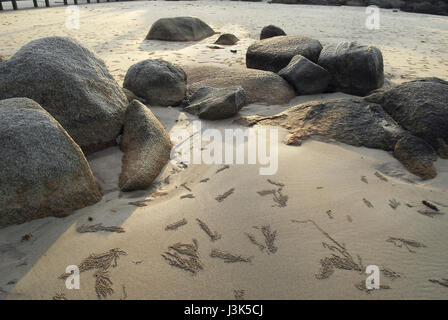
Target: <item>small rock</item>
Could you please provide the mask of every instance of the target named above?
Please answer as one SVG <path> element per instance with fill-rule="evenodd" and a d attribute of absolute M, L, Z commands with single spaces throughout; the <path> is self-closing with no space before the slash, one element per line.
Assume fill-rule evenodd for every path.
<path fill-rule="evenodd" d="M 162 18 L 156 21 L 151 27 L 149 32 L 146 37 L 146 40 L 155 40 L 178 41 L 198 41 L 209 37 L 215 33 L 213 29 L 200 19 L 191 17 L 175 17 L 173 18 Z"/>
<path fill-rule="evenodd" d="M 220 35 L 218 39 L 215 42 L 215 44 L 226 45 L 235 45 L 239 40 L 235 35 L 227 33 Z"/>
<path fill-rule="evenodd" d="M 260 40 L 278 36 L 285 36 L 286 34 L 282 29 L 276 26 L 272 25 L 264 26 L 260 34 Z"/>

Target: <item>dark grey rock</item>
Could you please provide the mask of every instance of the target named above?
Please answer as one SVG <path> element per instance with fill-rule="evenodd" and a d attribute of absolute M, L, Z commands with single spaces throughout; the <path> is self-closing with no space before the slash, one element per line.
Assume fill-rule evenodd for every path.
<path fill-rule="evenodd" d="M 424 179 L 431 179 L 436 177 L 437 173 L 433 163 L 437 160 L 437 156 L 433 148 L 423 140 L 417 137 L 410 135 L 408 135 L 397 141 L 394 150 L 394 157 L 398 159 L 410 172 Z"/>
<path fill-rule="evenodd" d="M 291 84 L 295 89 L 296 93 L 300 95 L 315 94 L 325 92 L 331 77 L 329 73 L 325 69 L 302 56 L 298 55 L 293 57 L 288 65 L 284 68 L 280 70 L 278 74 Z"/>
<path fill-rule="evenodd" d="M 275 72 L 276 73 L 288 65 L 291 59 L 296 55 L 302 55 L 313 62 L 317 62 L 322 46 L 318 40 L 300 36 L 279 36 L 257 41 L 249 46 L 246 55 L 246 67 L 251 68 Z"/>
<path fill-rule="evenodd" d="M 168 62 L 160 60 L 152 60 L 148 59 L 137 63 L 130 67 L 126 74 L 123 85 L 127 89 L 131 91 L 136 95 L 145 99 L 148 104 L 162 106 L 170 106 L 178 104 L 184 99 L 186 91 L 186 74 L 182 69 Z"/>
<path fill-rule="evenodd" d="M 448 82 L 437 78 L 423 78 L 390 87 L 377 90 L 369 96 L 365 97 L 366 100 L 380 104 L 401 126 L 409 131 L 414 135 L 421 138 L 431 145 L 441 158 L 448 158 Z"/>
<path fill-rule="evenodd" d="M 148 108 L 137 100 L 133 100 L 129 105 L 126 111 L 124 125 L 124 131 L 120 147 L 124 153 L 122 161 L 122 171 L 119 178 L 119 188 L 123 191 L 127 191 L 143 189 L 147 189 L 158 175 L 169 160 L 172 146 L 168 132 Z"/>
<path fill-rule="evenodd" d="M 146 40 L 155 40 L 178 41 L 197 41 L 209 37 L 215 33 L 213 29 L 200 19 L 191 17 L 175 17 L 173 18 L 162 18 L 156 21 L 151 27 L 149 32 L 146 37 Z"/>
<path fill-rule="evenodd" d="M 232 45 L 236 44 L 239 40 L 235 35 L 227 33 L 223 34 L 221 34 L 217 40 L 216 39 L 215 44 L 226 45 Z"/>
<path fill-rule="evenodd" d="M 282 78 L 276 74 L 271 72 L 240 67 L 228 67 L 212 65 L 204 65 L 187 65 L 183 66 L 187 74 L 188 86 L 188 93 L 194 93 L 199 89 L 205 87 L 224 88 L 241 86 L 244 90 L 246 94 L 245 104 L 249 104 L 259 102 L 269 104 L 279 104 L 288 103 L 295 95 L 293 88 Z"/>
<path fill-rule="evenodd" d="M 126 97 L 128 101 L 128 102 L 132 102 L 133 100 L 137 100 L 139 99 L 137 95 L 136 95 L 131 91 L 125 88 L 122 88 L 123 91 L 126 96 Z"/>
<path fill-rule="evenodd" d="M 115 140 L 120 131 L 125 110 L 128 102 L 125 95 L 115 80 L 109 73 L 103 61 L 73 39 L 60 37 L 51 37 L 34 40 L 28 43 L 7 61 L 0 64 L 0 100 L 15 97 L 27 97 L 37 102 L 59 122 L 86 154 L 115 144 Z"/>
<path fill-rule="evenodd" d="M 331 74 L 331 78 L 329 86 L 329 91 L 339 91 L 350 94 L 365 96 L 370 92 L 383 86 L 384 82 L 383 60 L 381 51 L 377 48 L 373 46 L 360 45 L 355 42 L 342 42 L 338 44 L 332 44 L 324 47 L 319 57 L 318 64 L 327 70 Z"/>
<path fill-rule="evenodd" d="M 341 142 L 356 146 L 362 146 L 390 151 L 394 150 L 395 145 L 397 141 L 408 133 L 403 129 L 377 104 L 367 102 L 359 98 L 347 98 L 343 99 L 335 99 L 324 101 L 312 101 L 290 108 L 283 112 L 272 116 L 252 116 L 244 117 L 237 122 L 248 125 L 261 124 L 282 126 L 288 129 L 291 134 L 287 139 L 291 141 L 301 141 L 311 136 L 318 136 L 329 139 L 334 139 Z"/>
<path fill-rule="evenodd" d="M 101 195 L 92 175 L 91 170 L 83 153 L 79 147 L 57 121 L 37 103 L 27 98 L 12 98 L 0 101 L 0 228 L 13 224 L 21 223 L 35 219 L 50 216 L 62 217 L 68 215 L 74 210 L 94 204 L 101 199 Z"/>
<path fill-rule="evenodd" d="M 198 90 L 194 93 L 190 99 L 190 105 L 184 109 L 185 111 L 199 116 L 199 118 L 213 120 L 228 118 L 237 114 L 242 107 L 246 97 L 243 87 L 238 87 L 234 88 L 230 87 L 226 88 L 216 88 L 206 87 Z"/>
<path fill-rule="evenodd" d="M 260 40 L 278 36 L 283 36 L 287 34 L 280 28 L 276 26 L 272 25 L 264 26 L 260 34 Z"/>

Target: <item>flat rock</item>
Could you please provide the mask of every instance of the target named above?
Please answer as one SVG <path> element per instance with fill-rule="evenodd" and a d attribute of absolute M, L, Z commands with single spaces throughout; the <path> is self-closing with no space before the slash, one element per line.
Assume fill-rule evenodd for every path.
<path fill-rule="evenodd" d="M 288 65 L 292 58 L 296 55 L 302 55 L 313 62 L 317 62 L 323 45 L 317 40 L 306 37 L 294 35 L 295 36 L 279 36 L 257 41 L 250 45 L 246 53 L 246 64 L 248 68 L 264 70 L 274 72 L 276 73 Z"/>
<path fill-rule="evenodd" d="M 123 87 L 129 90 L 139 97 L 143 98 L 149 105 L 166 106 L 178 105 L 185 97 L 186 91 L 186 74 L 181 68 L 163 60 L 154 60 L 148 59 L 139 62 L 131 66 L 127 72 L 124 80 Z"/>
<path fill-rule="evenodd" d="M 7 61 L 0 64 L 0 100 L 15 97 L 27 97 L 37 102 L 55 118 L 86 153 L 97 151 L 115 144 L 115 140 L 119 133 L 121 128 L 125 110 L 128 103 L 125 95 L 118 84 L 108 71 L 103 61 L 98 58 L 91 52 L 76 41 L 70 38 L 58 37 L 49 37 L 35 40 L 28 43 Z"/>
<path fill-rule="evenodd" d="M 153 114 L 150 109 L 137 100 L 133 100 L 126 110 L 123 135 L 120 147 L 124 154 L 122 160 L 122 171 L 119 178 L 119 188 L 124 191 L 147 189 L 158 175 L 169 160 L 172 146 L 168 132 Z"/>
<path fill-rule="evenodd" d="M 0 228 L 13 224 L 18 224 L 31 220 L 51 216 L 61 217 L 69 215 L 73 211 L 96 203 L 101 199 L 101 195 L 92 175 L 91 169 L 80 148 L 58 122 L 38 104 L 29 98 L 12 98 L 0 101 Z"/>
<path fill-rule="evenodd" d="M 297 94 L 302 95 L 315 94 L 325 92 L 331 77 L 329 73 L 325 69 L 302 56 L 298 55 L 292 58 L 289 64 L 278 72 L 278 74 L 291 84 L 294 88 Z"/>
<path fill-rule="evenodd" d="M 241 67 L 227 67 L 216 65 L 185 65 L 183 68 L 187 74 L 188 88 L 188 92 L 193 93 L 203 87 L 212 87 L 217 88 L 236 87 L 241 86 L 244 90 L 246 94 L 245 104 L 250 104 L 256 102 L 270 104 L 281 104 L 288 103 L 295 95 L 294 89 L 282 78 L 276 74 L 271 72 L 252 69 L 248 69 Z"/>
<path fill-rule="evenodd" d="M 230 88 L 216 88 L 206 87 L 198 90 L 194 93 L 190 99 L 190 104 L 184 110 L 188 112 L 199 116 L 199 118 L 211 120 L 217 120 L 231 117 L 238 113 L 242 107 L 246 97 L 243 87 Z"/>
<path fill-rule="evenodd" d="M 260 40 L 261 40 L 278 36 L 283 36 L 287 34 L 280 28 L 276 26 L 272 25 L 269 25 L 262 28 L 260 35 Z"/>
<path fill-rule="evenodd" d="M 328 45 L 324 47 L 319 57 L 318 64 L 327 70 L 331 74 L 331 78 L 328 90 L 333 92 L 337 91 L 360 96 L 365 96 L 370 92 L 383 86 L 384 82 L 383 60 L 381 51 L 377 48 L 373 46 L 360 45 L 355 42 L 340 42 L 342 43 Z"/>
<path fill-rule="evenodd" d="M 176 17 L 172 18 L 162 18 L 156 21 L 151 27 L 146 37 L 146 40 L 154 40 L 177 41 L 198 41 L 209 37 L 215 33 L 213 29 L 200 19 L 191 17 Z"/>
<path fill-rule="evenodd" d="M 376 91 L 365 99 L 372 102 L 380 104 L 401 126 L 409 131 L 414 135 L 421 138 L 431 145 L 441 158 L 448 159 L 448 82 L 437 78 L 423 78 L 416 80 L 385 88 Z"/>

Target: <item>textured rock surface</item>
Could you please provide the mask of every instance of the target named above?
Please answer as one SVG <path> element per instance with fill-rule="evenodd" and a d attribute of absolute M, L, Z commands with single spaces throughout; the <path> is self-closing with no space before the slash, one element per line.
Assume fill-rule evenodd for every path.
<path fill-rule="evenodd" d="M 352 42 L 342 42 L 337 44 L 332 44 L 324 47 L 318 60 L 318 64 L 327 70 L 331 74 L 331 78 L 329 86 L 329 91 L 340 91 L 345 93 L 363 96 L 374 90 L 383 86 L 384 82 L 383 60 L 381 51 L 375 47 L 362 45 Z"/>
<path fill-rule="evenodd" d="M 292 141 L 300 141 L 312 136 L 319 136 L 335 140 L 356 146 L 362 146 L 381 149 L 389 151 L 393 150 L 397 141 L 408 133 L 404 130 L 378 105 L 373 103 L 369 103 L 359 98 L 351 98 L 347 99 L 336 99 L 325 101 L 313 101 L 296 106 L 276 115 L 263 117 L 264 116 L 250 116 L 241 118 L 238 122 L 242 124 L 251 125 L 257 124 L 270 125 L 277 125 L 287 128 L 291 134 L 288 138 Z"/>
<path fill-rule="evenodd" d="M 92 175 L 90 168 L 80 148 L 55 119 L 35 102 L 27 98 L 13 98 L 0 101 L 0 227 L 49 216 L 63 217 L 75 210 L 94 204 L 101 199 L 101 195 Z"/>
<path fill-rule="evenodd" d="M 137 95 L 136 95 L 131 91 L 125 88 L 122 88 L 123 91 L 126 96 L 126 97 L 129 103 L 130 102 L 131 102 L 136 99 L 137 100 L 139 99 Z"/>
<path fill-rule="evenodd" d="M 365 100 L 381 104 L 385 111 L 391 115 L 401 126 L 409 131 L 414 135 L 423 139 L 433 147 L 441 158 L 448 158 L 448 82 L 437 78 L 424 78 L 394 86 L 385 88 L 376 91 Z"/>
<path fill-rule="evenodd" d="M 424 179 L 431 179 L 436 177 L 437 173 L 433 163 L 437 160 L 437 156 L 433 148 L 423 140 L 417 137 L 409 135 L 400 139 L 396 144 L 394 150 L 394 156 L 412 173 Z"/>
<path fill-rule="evenodd" d="M 125 110 L 128 102 L 123 92 L 100 59 L 73 39 L 60 37 L 51 37 L 34 40 L 28 43 L 7 61 L 0 64 L 0 100 L 15 97 L 27 97 L 37 102 L 59 122 L 81 148 L 87 153 L 99 150 L 115 144 L 115 140 L 120 131 Z"/>
<path fill-rule="evenodd" d="M 176 105 L 184 99 L 186 92 L 186 74 L 182 69 L 168 62 L 160 60 L 153 60 L 149 59 L 137 63 L 131 66 L 127 72 L 122 86 L 131 91 L 136 95 L 145 99 L 146 102 L 151 105 L 166 106 Z"/>
<path fill-rule="evenodd" d="M 302 56 L 298 55 L 292 58 L 290 63 L 284 68 L 280 70 L 278 74 L 290 83 L 294 88 L 297 94 L 302 95 L 322 93 L 326 90 L 331 76 L 325 69 Z"/>
<path fill-rule="evenodd" d="M 242 87 L 230 88 L 216 88 L 206 87 L 200 89 L 194 93 L 190 99 L 190 105 L 184 109 L 188 112 L 197 115 L 201 118 L 212 120 L 222 119 L 234 116 L 242 108 L 246 95 Z"/>
<path fill-rule="evenodd" d="M 162 18 L 156 21 L 151 27 L 149 32 L 146 37 L 146 40 L 155 40 L 178 41 L 197 41 L 209 37 L 215 33 L 213 29 L 200 19 L 191 17 L 175 17 L 173 18 Z"/>
<path fill-rule="evenodd" d="M 296 55 L 301 55 L 314 62 L 318 62 L 319 55 L 322 49 L 322 46 L 318 40 L 300 36 L 279 36 L 257 41 L 248 47 L 246 54 L 246 64 L 248 68 L 258 69 L 275 72 L 276 73 L 288 65 L 291 59 Z"/>
<path fill-rule="evenodd" d="M 263 28 L 260 34 L 260 40 L 261 40 L 277 36 L 283 36 L 287 34 L 280 28 L 276 26 L 272 25 L 269 25 L 264 27 Z"/>
<path fill-rule="evenodd" d="M 295 95 L 293 88 L 282 78 L 275 73 L 252 69 L 230 67 L 224 67 L 216 65 L 187 65 L 183 67 L 187 74 L 188 86 L 188 91 L 192 93 L 203 87 L 210 87 L 221 88 L 241 86 L 246 93 L 246 99 L 245 104 L 260 102 L 270 104 L 281 104 L 289 102 Z"/>
<path fill-rule="evenodd" d="M 135 99 L 129 105 L 126 111 L 124 125 L 124 130 L 121 145 L 121 149 L 124 153 L 122 161 L 122 171 L 119 178 L 119 186 L 122 191 L 128 191 L 142 189 L 147 189 L 158 175 L 170 158 L 170 153 L 172 146 L 169 135 L 163 126 L 150 110 L 150 109 Z"/>
<path fill-rule="evenodd" d="M 239 40 L 235 35 L 227 33 L 223 34 L 221 34 L 217 40 L 216 39 L 215 44 L 226 45 L 232 45 L 236 44 Z"/>

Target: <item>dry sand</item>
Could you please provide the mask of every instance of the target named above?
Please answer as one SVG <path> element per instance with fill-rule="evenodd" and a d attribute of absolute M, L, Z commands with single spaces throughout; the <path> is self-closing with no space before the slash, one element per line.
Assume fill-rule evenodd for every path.
<path fill-rule="evenodd" d="M 448 299 L 448 288 L 428 280 L 448 278 L 448 161 L 439 159 L 436 164 L 439 173 L 436 179 L 424 182 L 409 173 L 387 152 L 335 143 L 327 143 L 313 139 L 296 148 L 279 143 L 279 170 L 275 176 L 260 176 L 257 165 L 190 165 L 186 168 L 174 162 L 169 163 L 152 190 L 120 193 L 117 187 L 122 155 L 116 146 L 93 155 L 88 159 L 105 195 L 100 203 L 77 211 L 67 218 L 45 218 L 0 230 L 0 299 L 49 299 L 62 295 L 69 299 L 96 299 L 94 270 L 81 273 L 81 290 L 66 290 L 64 280 L 58 279 L 68 265 L 79 264 L 92 253 L 99 254 L 118 247 L 128 254 L 119 257 L 115 268 L 108 268 L 114 299 L 233 299 L 241 291 L 247 299 Z M 255 39 L 264 25 L 276 24 L 291 34 L 298 33 L 317 38 L 324 43 L 346 39 L 374 44 L 382 49 L 387 77 L 395 83 L 421 76 L 448 77 L 448 18 L 382 10 L 382 26 L 378 32 L 364 29 L 364 8 L 272 5 L 262 3 L 202 1 L 188 2 L 158 2 L 97 3 L 81 7 L 81 29 L 71 31 L 64 28 L 64 8 L 56 8 L 0 13 L 0 54 L 9 56 L 30 40 L 43 36 L 61 35 L 74 37 L 97 53 L 120 83 L 129 65 L 146 58 L 160 58 L 179 63 L 214 63 L 243 66 L 245 49 Z M 150 26 L 159 17 L 192 15 L 203 19 L 218 31 L 235 33 L 241 40 L 235 47 L 239 52 L 232 54 L 229 49 L 215 50 L 206 48 L 217 36 L 195 43 L 142 42 Z M 160 254 L 177 252 L 169 247 L 177 243 L 188 244 L 191 260 L 200 265 L 194 273 L 171 266 Z M 189 128 L 194 117 L 174 108 L 151 107 L 168 130 L 184 127 Z M 387 271 L 381 273 L 382 290 L 367 293 L 356 287 L 367 277 L 356 268 L 376 264 Z M 273 114 L 306 100 L 342 96 L 342 94 L 297 97 L 286 106 L 249 105 L 240 114 Z M 342 266 L 350 265 L 353 270 L 336 269 L 327 279 L 322 279 L 321 260 L 328 265 L 331 255 L 336 253 Z M 98 223 L 108 226 L 121 226 L 126 232 L 78 233 L 77 227 Z M 444 214 L 430 217 L 418 213 L 423 199 L 436 203 Z M 203 123 L 203 127 L 238 128 L 229 120 Z M 183 219 L 188 222 L 172 230 L 165 227 Z M 197 219 L 206 224 L 210 234 L 198 223 Z M 278 142 L 287 134 L 282 129 Z M 393 271 L 401 276 L 392 280 Z M 224 194 L 222 202 L 215 199 Z"/>

